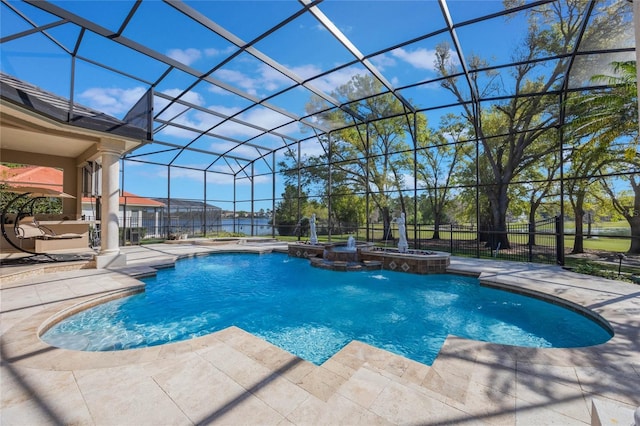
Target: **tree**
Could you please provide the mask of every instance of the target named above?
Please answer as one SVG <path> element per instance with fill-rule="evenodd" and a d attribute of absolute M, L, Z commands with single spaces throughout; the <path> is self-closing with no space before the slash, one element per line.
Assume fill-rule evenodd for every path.
<path fill-rule="evenodd" d="M 307 202 L 307 196 L 302 190 L 299 196 L 298 191 L 298 187 L 291 185 L 286 185 L 281 199 L 276 206 L 275 219 L 276 225 L 279 235 L 284 236 L 288 236 L 295 235 L 296 231 L 299 232 L 299 211 L 304 208 L 304 207 Z"/>
<path fill-rule="evenodd" d="M 592 81 L 607 84 L 606 88 L 579 94 L 569 100 L 568 108 L 572 115 L 570 128 L 573 139 L 588 140 L 579 152 L 578 161 L 572 155 L 572 167 L 583 166 L 583 173 L 594 177 L 583 183 L 583 187 L 576 191 L 575 196 L 577 203 L 574 207 L 576 218 L 576 238 L 573 251 L 577 253 L 583 252 L 582 237 L 582 218 L 584 211 L 579 202 L 585 195 L 592 181 L 599 180 L 612 202 L 614 209 L 626 219 L 631 229 L 631 240 L 630 253 L 640 254 L 640 192 L 638 174 L 632 170 L 639 170 L 640 156 L 638 149 L 638 104 L 635 61 L 612 63 L 613 76 L 599 75 L 592 77 Z M 630 183 L 634 195 L 632 206 L 622 201 L 615 190 L 610 172 L 621 173 L 620 180 Z"/>
<path fill-rule="evenodd" d="M 328 191 L 327 186 L 329 181 L 328 150 L 328 137 L 320 136 L 320 142 L 325 150 L 324 154 L 313 156 L 303 156 L 298 163 L 297 154 L 291 151 L 285 152 L 285 158 L 278 164 L 284 175 L 286 184 L 296 187 L 300 181 L 300 187 L 311 193 L 322 194 L 319 202 L 314 200 L 315 205 L 310 205 L 301 213 L 308 216 L 312 213 L 316 213 L 318 221 L 329 219 L 328 205 L 331 201 L 332 232 L 343 233 L 343 224 L 365 223 L 364 206 L 364 200 L 362 196 L 355 192 L 344 172 L 337 170 L 331 170 L 332 191 Z M 349 232 L 353 231 L 349 225 L 344 231 Z M 319 213 L 321 209 L 324 213 Z"/>
<path fill-rule="evenodd" d="M 567 150 L 566 160 L 569 164 L 569 169 L 567 175 L 568 178 L 565 184 L 565 188 L 574 214 L 575 224 L 575 231 L 574 246 L 571 252 L 575 254 L 584 252 L 584 237 L 583 224 L 586 211 L 585 204 L 592 192 L 592 185 L 599 179 L 598 175 L 598 171 L 605 167 L 614 160 L 608 148 L 608 144 L 599 143 L 597 139 L 589 139 L 581 145 L 575 145 Z"/>
<path fill-rule="evenodd" d="M 365 209 L 365 201 L 363 197 L 355 194 L 347 187 L 339 187 L 332 190 L 331 208 L 333 232 L 340 234 L 347 233 L 352 233 L 356 231 L 358 226 L 366 222 Z"/>
<path fill-rule="evenodd" d="M 425 207 L 429 210 L 423 213 L 423 217 L 429 217 L 433 220 L 434 228 L 433 239 L 440 239 L 439 229 L 444 220 L 446 208 L 450 200 L 449 196 L 452 182 L 454 178 L 454 173 L 464 152 L 469 151 L 470 145 L 462 142 L 463 136 L 467 135 L 467 129 L 464 123 L 452 114 L 448 114 L 442 118 L 438 129 L 428 132 L 419 132 L 417 140 L 417 151 L 416 155 L 417 163 L 415 168 L 419 182 L 424 184 L 426 188 Z"/>
<path fill-rule="evenodd" d="M 548 197 L 559 194 L 560 193 L 556 179 L 559 173 L 561 164 L 561 153 L 553 153 L 548 155 L 541 157 L 536 167 L 531 167 L 523 171 L 521 178 L 530 183 L 524 184 L 528 208 L 529 236 L 528 245 L 532 246 L 536 245 L 535 239 L 537 216 L 538 211 Z M 540 138 L 538 143 L 540 143 L 557 146 L 556 130 L 545 133 Z"/>
<path fill-rule="evenodd" d="M 37 214 L 58 214 L 62 213 L 62 199 L 55 197 L 26 197 L 14 203 L 6 213 L 9 214 L 17 214 L 21 213 L 30 215 Z M 0 212 L 3 212 L 9 203 L 15 199 L 20 193 L 7 190 L 9 186 L 4 183 L 0 183 Z"/>
<path fill-rule="evenodd" d="M 625 62 L 612 62 L 611 71 L 614 75 L 597 74 L 592 77 L 592 82 L 606 84 L 606 88 L 598 89 L 583 93 L 570 100 L 570 105 L 577 110 L 572 123 L 574 133 L 578 136 L 584 136 L 589 135 L 603 144 L 609 144 L 621 138 L 631 138 L 631 145 L 622 150 L 632 157 L 636 154 L 632 149 L 637 148 L 638 126 L 638 99 L 636 79 L 636 61 L 627 61 Z"/>
<path fill-rule="evenodd" d="M 343 128 L 331 133 L 330 137 L 321 137 L 325 153 L 314 157 L 307 157 L 301 162 L 312 167 L 299 165 L 302 177 L 301 182 L 308 183 L 321 181 L 327 183 L 330 172 L 332 185 L 327 191 L 336 189 L 343 193 L 348 187 L 352 194 L 369 194 L 374 205 L 380 212 L 383 220 L 383 235 L 387 236 L 391 235 L 391 198 L 393 193 L 397 193 L 404 211 L 404 199 L 401 191 L 403 184 L 402 171 L 409 167 L 410 147 L 405 141 L 413 116 L 407 115 L 401 102 L 391 93 L 367 97 L 360 101 L 349 104 L 350 112 L 343 109 L 333 109 L 319 115 L 322 124 Z M 340 99 L 360 99 L 368 95 L 384 92 L 381 83 L 373 77 L 357 75 L 344 85 L 338 87 L 333 95 Z M 308 110 L 315 111 L 325 109 L 317 105 L 322 101 L 314 97 L 309 103 Z M 349 126 L 355 119 L 353 113 L 367 122 Z M 288 160 L 297 163 L 290 155 Z M 297 167 L 287 167 L 293 171 Z M 326 167 L 317 167 L 323 163 Z"/>
<path fill-rule="evenodd" d="M 558 104 L 557 97 L 545 94 L 560 87 L 565 78 L 569 57 L 562 57 L 553 63 L 530 61 L 544 54 L 563 55 L 570 53 L 582 27 L 584 8 L 579 0 L 572 0 L 565 2 L 544 4 L 528 10 L 528 33 L 519 49 L 513 54 L 515 63 L 510 72 L 514 87 L 503 92 L 504 80 L 496 78 L 497 74 L 481 71 L 486 65 L 486 61 L 472 54 L 467 63 L 471 71 L 468 81 L 457 76 L 457 68 L 448 45 L 442 44 L 437 47 L 436 69 L 444 78 L 440 84 L 457 98 L 464 110 L 463 116 L 476 131 L 476 137 L 481 147 L 483 164 L 478 163 L 478 167 L 486 167 L 488 172 L 479 175 L 490 179 L 480 183 L 487 199 L 488 212 L 482 212 L 479 217 L 486 217 L 496 237 L 492 243 L 495 247 L 509 248 L 506 230 L 506 216 L 509 205 L 509 184 L 524 170 L 533 166 L 539 158 L 553 151 L 555 147 L 545 147 L 534 142 L 548 129 L 559 124 Z M 478 100 L 491 95 L 499 96 L 506 92 L 517 93 L 517 97 L 495 102 L 486 107 Z M 504 2 L 509 6 L 517 2 Z"/>
<path fill-rule="evenodd" d="M 610 197 L 613 203 L 614 209 L 622 215 L 629 224 L 631 229 L 631 244 L 628 253 L 633 254 L 640 254 L 640 180 L 637 175 L 628 175 L 624 178 L 628 179 L 632 189 L 632 195 L 627 192 L 615 192 L 615 186 L 608 180 L 604 178 L 601 182 L 606 192 Z M 637 168 L 639 164 L 633 165 Z"/>

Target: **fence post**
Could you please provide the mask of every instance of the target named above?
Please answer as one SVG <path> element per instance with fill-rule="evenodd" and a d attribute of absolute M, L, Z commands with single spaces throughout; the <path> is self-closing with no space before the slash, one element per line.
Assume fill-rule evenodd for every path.
<path fill-rule="evenodd" d="M 450 254 L 453 255 L 453 231 L 454 227 L 453 224 L 450 224 Z"/>
<path fill-rule="evenodd" d="M 555 219 L 556 248 L 556 260 L 558 265 L 564 266 L 565 262 L 564 251 L 564 236 L 563 223 L 562 216 L 556 216 Z"/>
<path fill-rule="evenodd" d="M 534 234 L 535 223 L 530 222 L 528 225 L 528 229 L 529 233 L 528 238 L 528 260 L 529 262 L 533 262 L 533 246 L 535 243 L 535 232 Z"/>

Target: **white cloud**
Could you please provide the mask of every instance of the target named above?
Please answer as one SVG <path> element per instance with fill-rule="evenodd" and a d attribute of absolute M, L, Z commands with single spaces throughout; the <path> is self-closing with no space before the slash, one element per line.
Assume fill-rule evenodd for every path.
<path fill-rule="evenodd" d="M 219 173 L 207 173 L 207 183 L 216 185 L 220 186 L 225 185 L 232 185 L 233 183 L 234 177 L 231 175 Z M 225 164 L 226 171 L 225 169 L 224 172 L 228 173 L 229 171 Z"/>
<path fill-rule="evenodd" d="M 261 79 L 267 90 L 274 91 L 281 87 L 285 86 L 289 86 L 295 83 L 280 72 L 269 66 L 264 63 L 260 65 L 259 72 L 261 76 Z"/>
<path fill-rule="evenodd" d="M 199 106 L 204 105 L 204 98 L 198 93 L 194 91 L 189 91 L 180 98 L 185 101 Z M 183 89 L 174 88 L 176 89 L 168 89 L 162 92 L 165 94 L 172 97 L 176 97 L 182 93 Z"/>
<path fill-rule="evenodd" d="M 181 49 L 177 48 L 168 50 L 166 54 L 169 57 L 186 65 L 190 65 L 205 56 L 210 57 L 230 55 L 236 48 L 235 46 L 230 46 L 224 49 L 208 48 L 203 49 L 191 48 Z"/>
<path fill-rule="evenodd" d="M 241 145 L 236 147 L 237 143 L 221 140 L 223 141 L 217 141 L 211 145 L 210 149 L 215 152 L 222 153 L 226 152 L 231 149 L 230 155 L 239 157 L 244 158 L 251 159 L 255 158 L 259 156 L 258 152 L 255 148 L 245 145 Z"/>
<path fill-rule="evenodd" d="M 199 110 L 192 110 L 180 115 L 178 113 L 185 111 L 186 107 L 179 104 L 174 104 L 161 116 L 167 119 L 176 117 L 173 122 L 204 131 L 218 124 L 225 119 Z M 257 107 L 241 115 L 238 119 L 269 129 L 289 121 L 289 118 L 267 108 Z M 241 139 L 258 135 L 261 131 L 232 121 L 228 121 L 214 129 L 214 133 L 234 138 Z M 194 138 L 193 132 L 169 126 L 163 130 L 164 134 L 185 138 Z M 230 107 L 222 105 L 211 105 L 206 108 L 228 117 L 238 112 L 238 107 Z M 183 99 L 197 105 L 204 105 L 204 98 L 195 92 L 188 92 Z M 157 97 L 155 106 L 158 111 L 167 104 L 166 100 Z M 176 89 L 163 92 L 174 97 L 180 92 Z M 281 132 L 285 132 L 285 128 Z"/>
<path fill-rule="evenodd" d="M 143 87 L 136 87 L 131 89 L 111 88 L 94 87 L 86 90 L 78 95 L 82 103 L 88 106 L 106 114 L 118 116 L 129 111 L 134 104 L 146 93 L 147 89 Z"/>
<path fill-rule="evenodd" d="M 215 124 L 224 119 L 212 114 L 207 113 L 203 111 L 193 111 L 194 119 L 200 122 L 204 122 L 205 124 L 210 126 Z M 214 105 L 207 107 L 210 110 L 220 114 L 225 117 L 229 117 L 235 114 L 239 109 L 235 107 L 230 107 L 219 105 Z"/>
<path fill-rule="evenodd" d="M 315 86 L 326 93 L 331 93 L 339 87 L 344 85 L 350 81 L 353 76 L 358 75 L 360 70 L 353 68 L 345 68 L 314 80 L 311 83 Z"/>
<path fill-rule="evenodd" d="M 221 50 L 220 49 L 212 48 L 208 48 L 204 49 L 204 54 L 207 56 L 213 56 L 228 55 L 232 53 L 236 48 L 235 46 L 230 46 L 226 48 Z"/>
<path fill-rule="evenodd" d="M 414 180 L 414 178 L 412 174 L 406 173 L 401 173 L 400 177 L 402 184 L 402 189 L 407 190 L 411 190 L 415 189 Z"/>
<path fill-rule="evenodd" d="M 184 178 L 202 181 L 203 175 L 201 170 L 196 170 L 186 169 L 179 167 L 171 167 L 171 179 L 178 178 Z M 142 176 L 146 180 L 157 180 L 157 178 L 163 178 L 165 185 L 169 175 L 166 167 L 160 167 L 148 168 L 145 163 L 146 170 L 139 172 L 139 176 Z M 195 165 L 196 168 L 203 168 L 203 165 Z"/>
<path fill-rule="evenodd" d="M 267 129 L 273 128 L 291 121 L 291 118 L 268 108 L 257 106 L 240 115 L 240 119 L 242 120 Z"/>
<path fill-rule="evenodd" d="M 255 75 L 253 76 L 238 70 L 222 69 L 215 73 L 214 77 L 232 85 L 254 96 L 261 96 L 260 89 L 264 89 L 269 92 L 276 91 L 283 87 L 295 84 L 290 79 L 278 71 L 262 62 L 258 67 L 254 69 Z M 212 86 L 209 91 L 220 94 L 228 93 L 216 86 Z"/>
<path fill-rule="evenodd" d="M 223 140 L 217 140 L 210 145 L 210 150 L 211 150 L 217 153 L 223 153 L 231 150 L 230 155 L 248 159 L 249 160 L 255 159 L 261 156 L 268 154 L 271 149 L 280 148 L 284 145 L 281 139 L 271 135 L 264 135 L 257 140 L 251 142 L 251 144 L 260 146 L 260 148 L 244 144 L 238 144 L 234 142 Z"/>
<path fill-rule="evenodd" d="M 207 173 L 207 183 L 221 186 L 226 185 L 231 186 L 234 182 L 234 178 L 232 175 L 226 174 L 232 172 L 226 164 L 225 165 L 215 166 L 209 170 L 220 172 L 221 173 Z M 266 175 L 254 176 L 253 182 L 257 185 L 262 184 L 271 183 L 271 177 Z M 247 186 L 251 185 L 251 180 L 247 179 L 242 179 L 244 176 L 242 173 L 237 176 L 241 179 L 236 180 L 236 186 Z"/>
<path fill-rule="evenodd" d="M 395 57 L 404 61 L 419 69 L 424 69 L 433 71 L 436 67 L 434 65 L 437 51 L 421 48 L 411 51 L 401 48 L 397 48 L 390 53 Z"/>
<path fill-rule="evenodd" d="M 237 119 L 266 129 L 270 129 L 290 121 L 290 118 L 264 107 L 257 107 L 237 117 Z M 216 127 L 212 132 L 220 135 L 241 140 L 259 135 L 263 131 L 232 121 L 228 121 Z M 186 114 L 175 121 L 199 129 L 204 130 L 208 129 L 224 120 L 212 114 L 208 114 L 201 111 L 195 111 Z M 227 116 L 231 116 L 237 112 L 238 109 L 214 105 L 207 108 Z M 286 126 L 277 131 L 287 134 L 291 132 L 297 131 L 297 127 L 290 127 Z M 176 129 L 175 132 L 180 132 L 180 129 Z"/>
<path fill-rule="evenodd" d="M 297 122 L 292 122 L 288 124 L 281 127 L 277 129 L 277 132 L 283 134 L 288 135 L 292 135 L 299 134 L 304 132 L 303 125 L 299 125 L 301 124 Z"/>
<path fill-rule="evenodd" d="M 159 118 L 167 120 L 172 119 L 175 123 L 198 129 L 201 128 L 200 120 L 190 117 L 195 114 L 189 112 L 184 113 L 190 108 L 178 103 L 174 103 L 165 111 L 162 114 Z M 171 126 L 167 126 L 161 133 L 187 139 L 195 137 L 194 133 L 183 129 Z M 198 92 L 190 91 L 181 97 L 182 100 L 198 106 L 204 105 L 204 99 Z M 168 105 L 169 101 L 163 98 L 155 96 L 154 101 L 154 109 L 156 114 L 158 113 Z M 177 97 L 183 90 L 177 89 L 168 89 L 162 92 L 172 97 Z"/>
<path fill-rule="evenodd" d="M 392 56 L 412 65 L 414 68 L 427 70 L 431 71 L 435 71 L 436 50 L 421 48 L 413 50 L 406 50 L 402 48 L 398 48 L 390 52 Z M 451 49 L 449 51 L 452 65 L 460 65 L 457 54 Z"/>
<path fill-rule="evenodd" d="M 210 84 L 207 89 L 210 93 L 213 93 L 217 95 L 224 95 L 226 96 L 231 95 L 235 96 L 233 93 L 213 84 Z"/>
<path fill-rule="evenodd" d="M 308 157 L 319 156 L 325 154 L 325 151 L 320 142 L 316 139 L 311 139 L 313 140 L 308 140 L 301 143 L 301 153 L 304 157 Z"/>
<path fill-rule="evenodd" d="M 241 88 L 244 91 L 252 95 L 256 96 L 257 94 L 258 80 L 254 79 L 239 71 L 226 69 L 221 69 L 216 72 L 214 76 L 219 79 L 226 82 L 231 84 L 235 87 Z"/>
<path fill-rule="evenodd" d="M 200 170 L 187 169 L 179 167 L 171 167 L 171 179 L 187 179 L 202 182 L 203 178 L 203 174 L 201 170 L 207 166 L 201 165 L 185 165 L 188 167 L 192 167 Z M 166 172 L 162 172 L 158 174 L 164 174 L 164 177 L 168 177 Z"/>
<path fill-rule="evenodd" d="M 379 55 L 375 57 L 371 58 L 371 62 L 381 71 L 384 71 L 388 67 L 393 67 L 397 65 L 397 61 L 392 57 L 385 53 L 386 54 Z"/>
<path fill-rule="evenodd" d="M 230 185 L 233 184 L 233 176 L 227 173 L 238 173 L 242 167 L 235 164 L 233 170 L 225 163 L 219 165 L 215 165 L 208 170 L 215 173 L 207 173 L 207 183 L 222 184 Z M 207 166 L 202 164 L 190 164 L 186 167 L 191 167 L 194 169 L 187 169 L 180 167 L 171 167 L 171 179 L 185 179 L 203 183 L 203 175 L 202 171 Z M 257 184 L 271 182 L 271 177 L 262 175 L 254 177 L 254 183 Z M 169 176 L 165 168 L 155 173 L 156 177 L 161 177 L 165 179 Z M 248 184 L 252 183 L 247 179 L 239 179 L 235 182 L 239 185 Z M 241 172 L 238 177 L 244 176 Z"/>
<path fill-rule="evenodd" d="M 337 28 L 344 34 L 348 34 L 352 32 L 353 30 L 353 26 L 348 25 L 344 25 Z M 325 26 L 320 23 L 319 23 L 309 27 L 316 30 L 317 31 L 323 32 L 328 31 Z M 301 29 L 304 29 L 304 26 L 300 26 Z"/>
<path fill-rule="evenodd" d="M 321 72 L 321 69 L 316 66 L 311 64 L 299 66 L 289 68 L 293 71 L 293 72 L 305 80 L 317 75 Z"/>
<path fill-rule="evenodd" d="M 186 65 L 190 65 L 194 62 L 198 60 L 202 57 L 202 53 L 199 49 L 193 48 L 189 48 L 185 49 L 171 49 L 167 52 L 167 56 Z"/>
<path fill-rule="evenodd" d="M 169 119 L 179 114 L 189 108 L 179 103 L 174 103 L 164 112 L 160 118 Z M 196 92 L 190 91 L 183 95 L 180 99 L 186 102 L 199 106 L 204 105 L 204 98 Z M 169 103 L 169 100 L 158 96 L 154 97 L 154 109 L 156 114 L 163 110 Z M 182 90 L 178 89 L 169 89 L 161 92 L 172 97 L 176 97 L 182 93 Z"/>
<path fill-rule="evenodd" d="M 145 166 L 145 164 L 137 161 L 133 161 L 127 160 L 125 157 L 124 161 L 126 165 L 127 170 L 128 169 L 132 167 L 141 167 Z"/>

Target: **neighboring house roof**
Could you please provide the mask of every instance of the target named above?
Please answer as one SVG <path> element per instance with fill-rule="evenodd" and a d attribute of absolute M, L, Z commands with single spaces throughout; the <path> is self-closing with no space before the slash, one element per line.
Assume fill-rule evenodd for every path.
<path fill-rule="evenodd" d="M 28 166 L 12 168 L 0 164 L 0 180 L 5 182 L 12 186 L 26 186 L 46 188 L 63 191 L 63 172 L 58 169 L 50 167 L 44 167 Z"/>
<path fill-rule="evenodd" d="M 36 166 L 27 166 L 12 168 L 0 164 L 0 181 L 9 185 L 18 187 L 23 186 L 40 187 L 54 189 L 62 191 L 63 187 L 63 174 L 62 170 L 50 167 Z M 119 200 L 120 205 L 154 207 L 164 207 L 164 203 L 152 199 L 139 196 L 129 192 L 124 191 Z M 96 198 L 88 197 L 82 197 L 82 203 L 91 203 Z"/>
<path fill-rule="evenodd" d="M 122 205 L 126 204 L 127 205 L 143 206 L 154 207 L 163 207 L 166 205 L 159 201 L 152 199 L 138 196 L 138 195 L 126 191 L 122 191 L 123 196 L 120 196 L 120 204 Z"/>
<path fill-rule="evenodd" d="M 168 198 L 154 198 L 154 200 L 160 202 L 164 205 L 170 205 L 172 210 L 179 209 L 201 209 L 206 206 L 208 208 L 219 209 L 221 208 L 214 205 L 208 204 L 201 201 L 194 201 L 190 200 L 176 199 L 172 198 L 170 204 Z"/>
<path fill-rule="evenodd" d="M 126 191 L 122 191 L 122 195 L 120 195 L 119 200 L 119 204 L 128 206 L 147 207 L 165 207 L 165 204 L 162 203 L 153 199 L 142 197 L 132 193 Z M 83 203 L 95 203 L 96 197 L 82 197 Z"/>

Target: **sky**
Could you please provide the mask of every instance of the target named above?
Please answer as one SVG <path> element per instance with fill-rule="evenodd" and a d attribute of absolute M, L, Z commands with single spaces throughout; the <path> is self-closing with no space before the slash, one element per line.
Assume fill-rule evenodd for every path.
<path fill-rule="evenodd" d="M 302 144 L 302 152 L 310 156 L 321 152 L 311 126 L 302 125 L 277 110 L 286 110 L 298 118 L 306 115 L 311 92 L 256 58 L 262 54 L 327 95 L 356 75 L 370 73 L 360 62 L 323 75 L 329 70 L 355 60 L 354 54 L 330 34 L 332 24 L 370 62 L 392 87 L 403 87 L 435 78 L 435 46 L 444 42 L 454 45 L 445 25 L 438 1 L 366 1 L 324 0 L 315 14 L 303 13 L 261 38 L 268 30 L 301 10 L 301 3 L 292 0 L 236 1 L 186 1 L 183 5 L 196 11 L 205 23 L 229 33 L 226 40 L 193 21 L 171 5 L 157 0 L 144 0 L 121 34 L 133 45 L 146 46 L 157 56 L 180 64 L 160 79 L 169 66 L 87 30 L 78 46 L 79 28 L 70 23 L 52 26 L 45 34 L 30 34 L 1 44 L 1 71 L 120 119 L 156 81 L 154 107 L 157 118 L 154 140 L 182 146 L 188 144 L 198 152 L 156 152 L 167 148 L 152 143 L 133 153 L 140 160 L 188 167 L 175 169 L 125 160 L 123 189 L 143 196 L 164 197 L 169 195 L 167 180 L 170 173 L 171 197 L 202 199 L 205 189 L 203 169 L 221 172 L 207 175 L 206 196 L 212 203 L 231 210 L 234 198 L 234 174 L 241 176 L 249 161 L 295 140 L 313 138 Z M 523 14 L 460 26 L 456 31 L 466 59 L 479 54 L 491 64 L 509 63 L 515 46 L 524 38 L 525 20 Z M 114 33 L 121 27 L 134 1 L 54 1 L 53 3 Z M 401 90 L 401 94 L 420 109 L 455 103 L 451 95 L 435 83 Z M 451 19 L 456 24 L 503 10 L 502 1 L 452 1 L 448 2 Z M 254 164 L 253 197 L 270 200 L 274 185 L 269 174 L 273 161 L 270 155 Z M 30 30 L 33 26 L 3 2 L 0 12 L 2 38 Z M 25 3 L 10 1 L 9 5 L 19 10 L 35 25 L 53 24 L 60 19 Z M 235 183 L 235 200 L 251 200 L 252 189 L 247 178 Z M 201 82 L 192 87 L 198 75 L 209 73 L 214 67 L 219 67 L 210 75 L 219 85 Z M 196 109 L 174 104 L 167 108 L 167 98 L 178 96 Z M 432 126 L 445 112 L 456 112 L 456 108 L 428 113 Z M 434 36 L 376 54 L 429 33 Z M 238 46 L 250 42 L 255 51 L 238 53 Z M 205 152 L 225 153 L 231 150 L 232 158 L 226 160 Z M 283 178 L 276 179 L 276 198 L 283 192 Z M 256 128 L 221 118 L 235 115 L 239 121 L 253 124 Z M 237 203 L 236 210 L 250 210 L 250 202 Z M 257 203 L 254 209 L 271 208 L 271 201 Z M 215 137 L 198 135 L 214 126 Z M 264 135 L 263 129 L 276 129 L 278 136 Z M 64 50 L 78 51 L 75 63 Z M 171 120 L 176 126 L 164 126 L 161 122 Z M 76 75 L 73 81 L 69 78 L 72 67 Z M 279 151 L 275 161 L 281 160 L 283 151 Z M 307 122 L 320 125 L 311 117 Z M 330 27 L 322 24 L 326 16 Z M 238 141 L 249 142 L 238 147 Z"/>

